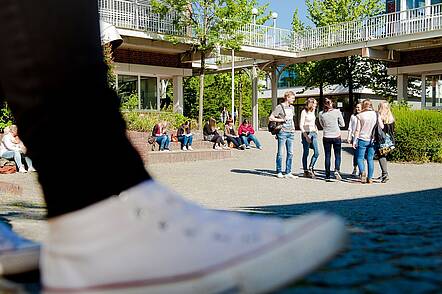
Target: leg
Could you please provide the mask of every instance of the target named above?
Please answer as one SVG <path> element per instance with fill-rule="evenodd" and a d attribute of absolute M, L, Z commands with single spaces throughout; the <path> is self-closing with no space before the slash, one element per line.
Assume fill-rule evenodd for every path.
<path fill-rule="evenodd" d="M 341 159 L 341 138 L 339 137 L 340 138 L 335 138 L 333 141 L 333 147 L 335 159 L 335 171 L 340 171 Z"/>
<path fill-rule="evenodd" d="M 157 142 L 159 146 L 159 150 L 162 151 L 164 150 L 164 136 L 159 136 L 157 137 L 156 138 L 156 142 Z"/>
<path fill-rule="evenodd" d="M 276 172 L 279 173 L 277 174 L 282 173 L 282 159 L 283 149 L 286 143 L 286 137 L 283 132 L 280 132 L 277 136 L 278 146 L 276 158 Z"/>
<path fill-rule="evenodd" d="M 186 146 L 189 147 L 192 145 L 193 141 L 193 135 L 187 136 L 188 139 L 187 144 Z"/>
<path fill-rule="evenodd" d="M 331 143 L 329 138 L 323 138 L 323 142 L 325 158 L 325 172 L 327 180 L 329 177 L 330 179 L 330 174 L 331 156 Z"/>
<path fill-rule="evenodd" d="M 286 148 L 286 152 L 287 156 L 286 161 L 286 175 L 290 175 L 292 171 L 293 150 L 294 134 L 294 133 L 287 133 Z"/>
<path fill-rule="evenodd" d="M 254 134 L 249 134 L 247 141 L 249 142 L 251 140 L 253 141 L 256 147 L 256 148 L 261 149 L 262 145 L 261 147 L 261 144 L 258 139 Z"/>
<path fill-rule="evenodd" d="M 319 156 L 319 146 L 318 142 L 317 133 L 315 132 L 313 133 L 312 134 L 311 139 L 312 141 L 314 153 L 311 159 L 310 164 L 310 168 L 313 169 Z"/>
<path fill-rule="evenodd" d="M 186 142 L 185 136 L 178 136 L 178 140 L 180 143 L 180 147 L 182 150 L 184 146 L 186 146 L 185 142 Z"/>
<path fill-rule="evenodd" d="M 364 161 L 367 148 L 367 147 L 369 144 L 370 143 L 363 140 L 358 140 L 358 145 L 357 149 L 358 157 L 357 155 L 358 161 L 358 166 L 360 175 L 366 177 L 365 170 L 365 165 Z"/>
<path fill-rule="evenodd" d="M 367 159 L 368 171 L 367 180 L 371 180 L 373 176 L 374 172 L 374 155 L 375 151 L 373 143 L 370 143 L 367 149 Z"/>
<path fill-rule="evenodd" d="M 388 175 L 387 159 L 386 156 L 380 156 L 379 159 L 379 164 L 381 169 L 382 175 L 382 177 L 387 177 Z"/>
<path fill-rule="evenodd" d="M 15 162 L 19 171 L 21 172 L 25 172 L 24 165 L 23 167 L 22 158 L 20 152 L 16 151 L 7 151 L 2 154 L 2 157 L 9 160 L 14 159 Z"/>
<path fill-rule="evenodd" d="M 308 170 L 307 163 L 309 152 L 309 144 L 302 133 L 301 134 L 301 138 L 303 149 L 302 163 L 304 171 L 305 172 L 309 171 Z"/>
<path fill-rule="evenodd" d="M 105 65 L 102 59 L 98 18 L 97 5 L 96 1 L 82 0 L 67 2 L 62 5 L 56 0 L 44 0 L 36 2 L 20 0 L 3 0 L 0 12 L 0 32 L 3 37 L 0 47 L 0 83 L 19 127 L 21 138 L 27 147 L 34 164 L 39 172 L 39 180 L 43 189 L 49 217 L 53 217 L 80 209 L 119 193 L 149 178 L 140 157 L 126 137 L 125 123 L 119 112 L 119 99 L 107 86 Z M 99 143 L 100 155 L 95 162 L 100 168 L 101 176 L 97 178 L 95 169 L 83 169 L 78 163 L 80 159 L 71 135 L 82 129 L 82 141 Z M 64 164 L 70 167 L 69 174 L 58 172 L 59 158 L 64 158 Z M 57 138 L 57 145 L 63 148 L 48 148 L 47 143 L 52 141 L 55 133 Z M 120 167 L 117 171 L 111 158 L 119 153 Z M 72 81 L 78 80 L 79 75 L 83 78 L 81 85 L 75 85 Z M 77 184 L 79 180 L 69 175 L 81 175 L 81 185 Z M 98 132 L 90 131 L 91 126 Z M 84 107 L 85 100 L 89 106 Z M 78 119 L 80 112 L 82 119 Z"/>
<path fill-rule="evenodd" d="M 243 135 L 241 135 L 240 138 L 242 142 L 242 144 L 246 145 L 244 146 L 249 146 L 249 144 L 247 136 Z"/>

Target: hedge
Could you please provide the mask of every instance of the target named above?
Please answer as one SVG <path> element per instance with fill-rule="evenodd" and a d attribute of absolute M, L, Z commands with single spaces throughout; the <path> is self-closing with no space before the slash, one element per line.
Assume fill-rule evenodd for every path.
<path fill-rule="evenodd" d="M 189 120 L 191 121 L 191 128 L 194 129 L 196 128 L 196 121 L 188 118 L 179 113 L 165 112 L 138 112 L 132 111 L 130 112 L 122 112 L 123 116 L 126 122 L 127 129 L 131 131 L 151 132 L 155 124 L 156 124 L 162 121 L 168 121 L 171 129 L 178 129 L 178 127 L 186 121 Z"/>
<path fill-rule="evenodd" d="M 408 162 L 417 162 L 421 163 L 428 162 L 442 162 L 442 112 L 437 110 L 412 110 L 407 107 L 394 106 L 392 110 L 395 117 L 395 129 L 396 149 L 389 154 L 390 160 Z"/>

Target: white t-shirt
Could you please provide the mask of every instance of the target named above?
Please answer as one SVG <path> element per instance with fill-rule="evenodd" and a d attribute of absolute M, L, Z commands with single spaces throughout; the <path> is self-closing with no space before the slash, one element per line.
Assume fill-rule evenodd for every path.
<path fill-rule="evenodd" d="M 358 120 L 357 123 L 356 130 L 359 134 L 357 138 L 357 139 L 366 141 L 370 141 L 373 139 L 372 136 L 374 126 L 376 125 L 377 115 L 375 111 L 366 111 L 359 113 L 357 116 Z M 384 125 L 379 115 L 378 121 L 379 125 L 383 130 Z"/>

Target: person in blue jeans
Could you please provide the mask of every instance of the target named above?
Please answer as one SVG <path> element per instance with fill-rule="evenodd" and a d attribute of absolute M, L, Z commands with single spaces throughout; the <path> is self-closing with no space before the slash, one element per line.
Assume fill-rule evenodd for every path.
<path fill-rule="evenodd" d="M 262 146 L 258 139 L 255 135 L 255 131 L 253 127 L 252 127 L 247 119 L 244 119 L 242 123 L 239 127 L 238 129 L 238 133 L 239 135 L 246 147 L 246 149 L 250 149 L 250 142 L 254 142 L 255 145 L 257 149 L 262 150 Z"/>
<path fill-rule="evenodd" d="M 181 144 L 181 149 L 184 151 L 189 150 L 189 151 L 193 150 L 192 146 L 191 146 L 193 142 L 193 134 L 191 133 L 190 126 L 190 121 L 187 121 L 179 127 L 177 132 L 177 136 L 178 140 Z"/>
<path fill-rule="evenodd" d="M 374 160 L 375 148 L 373 140 L 373 130 L 376 126 L 376 122 L 379 124 L 380 128 L 384 128 L 384 124 L 380 118 L 373 109 L 371 101 L 367 99 L 362 102 L 362 110 L 357 116 L 358 119 L 354 137 L 358 140 L 353 141 L 353 148 L 357 149 L 358 159 L 358 166 L 360 174 L 361 183 L 367 183 L 371 185 L 374 171 Z M 364 158 L 367 154 L 367 166 L 368 172 L 366 172 L 364 162 Z"/>
<path fill-rule="evenodd" d="M 170 143 L 170 139 L 167 133 L 167 122 L 162 122 L 155 125 L 153 132 L 155 137 L 155 141 L 160 145 L 159 150 L 162 151 L 170 151 L 169 149 Z"/>
<path fill-rule="evenodd" d="M 303 148 L 302 165 L 303 163 L 304 176 L 314 178 L 316 177 L 314 170 L 315 164 L 319 156 L 319 152 L 317 134 L 318 132 L 316 124 L 316 120 L 315 111 L 317 106 L 317 102 L 314 98 L 310 98 L 306 100 L 305 108 L 301 111 L 300 123 L 301 137 Z M 311 147 L 313 147 L 314 153 L 312 157 L 308 169 L 307 164 L 308 159 L 309 151 Z"/>
<path fill-rule="evenodd" d="M 281 104 L 277 105 L 271 114 L 269 118 L 270 121 L 274 121 L 280 123 L 282 123 L 282 127 L 279 133 L 276 135 L 278 143 L 278 149 L 276 157 L 276 170 L 278 178 L 283 178 L 284 176 L 282 173 L 282 157 L 283 149 L 286 148 L 286 162 L 285 177 L 290 179 L 297 178 L 292 173 L 293 144 L 294 140 L 295 127 L 293 117 L 294 119 L 294 108 L 292 104 L 295 99 L 295 95 L 293 91 L 287 91 L 284 95 L 284 100 Z"/>

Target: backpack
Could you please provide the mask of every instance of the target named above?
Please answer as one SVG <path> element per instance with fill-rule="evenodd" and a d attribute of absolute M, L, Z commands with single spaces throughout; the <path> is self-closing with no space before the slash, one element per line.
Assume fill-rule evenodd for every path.
<path fill-rule="evenodd" d="M 9 174 L 14 173 L 17 171 L 15 162 L 7 160 L 3 158 L 0 158 L 0 174 Z"/>
<path fill-rule="evenodd" d="M 281 130 L 283 126 L 283 122 L 281 122 L 269 121 L 268 126 L 268 131 L 271 132 L 272 135 L 277 135 Z M 280 105 L 282 109 L 285 117 L 286 115 L 284 108 L 281 103 L 278 106 Z"/>

